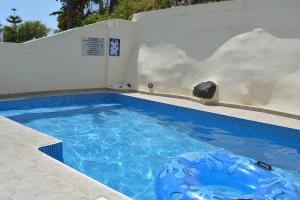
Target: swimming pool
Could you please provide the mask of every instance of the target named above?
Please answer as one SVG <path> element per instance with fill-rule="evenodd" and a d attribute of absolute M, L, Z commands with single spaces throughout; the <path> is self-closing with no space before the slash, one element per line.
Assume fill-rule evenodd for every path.
<path fill-rule="evenodd" d="M 95 94 L 84 94 L 61 96 L 44 97 L 5 101 L 0 101 L 0 114 L 25 125 L 57 138 L 63 141 L 63 153 L 64 163 L 96 180 L 109 186 L 137 200 L 148 200 L 155 199 L 153 185 L 155 176 L 162 165 L 179 154 L 190 152 L 197 152 L 204 153 L 210 151 L 221 150 L 263 161 L 281 169 L 294 183 L 297 188 L 300 184 L 300 131 L 292 129 L 251 121 L 165 104 L 131 97 L 115 93 L 97 93 Z"/>

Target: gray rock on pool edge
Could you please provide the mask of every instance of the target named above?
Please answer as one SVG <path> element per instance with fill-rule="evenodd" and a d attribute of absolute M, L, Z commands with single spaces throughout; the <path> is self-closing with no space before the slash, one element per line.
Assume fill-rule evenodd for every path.
<path fill-rule="evenodd" d="M 207 99 L 212 99 L 216 91 L 217 86 L 214 82 L 210 81 L 206 81 L 208 82 L 203 82 L 196 85 L 193 90 L 193 95 L 200 98 Z"/>

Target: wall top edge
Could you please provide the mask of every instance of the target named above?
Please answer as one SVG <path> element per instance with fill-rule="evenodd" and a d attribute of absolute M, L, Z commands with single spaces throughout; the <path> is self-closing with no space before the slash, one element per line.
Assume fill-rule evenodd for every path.
<path fill-rule="evenodd" d="M 233 12 L 237 11 L 246 10 L 265 8 L 270 8 L 274 7 L 290 5 L 299 4 L 300 2 L 299 0 L 284 0 L 286 1 L 278 0 L 262 0 L 264 1 L 258 0 L 228 0 L 230 1 L 217 2 L 213 2 L 202 4 L 193 5 L 187 6 L 181 6 L 164 9 L 144 12 L 134 14 L 132 21 L 136 22 L 144 20 L 149 20 L 158 18 L 171 17 L 179 16 L 196 15 L 214 14 L 218 13 Z"/>

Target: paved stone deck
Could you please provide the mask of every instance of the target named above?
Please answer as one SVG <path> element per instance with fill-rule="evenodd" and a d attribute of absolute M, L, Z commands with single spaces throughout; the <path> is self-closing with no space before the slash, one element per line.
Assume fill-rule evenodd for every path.
<path fill-rule="evenodd" d="M 40 152 L 37 148 L 39 147 L 58 142 L 58 140 L 5 118 L 0 116 L 0 199 L 3 200 L 129 200 L 129 198 L 95 181 L 65 165 Z M 259 112 L 230 108 L 215 106 L 205 106 L 198 103 L 187 100 L 136 93 L 124 93 L 127 95 L 172 104 L 195 109 L 217 113 L 241 118 L 263 122 L 298 129 L 300 129 L 300 120 L 283 117 Z"/>

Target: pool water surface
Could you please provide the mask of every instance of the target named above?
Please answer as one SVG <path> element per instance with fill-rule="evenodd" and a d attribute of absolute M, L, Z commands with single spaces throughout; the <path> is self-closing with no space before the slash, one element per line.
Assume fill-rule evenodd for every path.
<path fill-rule="evenodd" d="M 36 107 L 26 103 L 18 102 L 15 107 L 5 110 L 0 106 L 0 114 L 32 128 L 59 139 L 63 141 L 63 155 L 65 164 L 118 191 L 137 200 L 155 200 L 153 185 L 155 176 L 163 164 L 180 154 L 190 152 L 196 152 L 205 153 L 209 151 L 223 150 L 235 154 L 266 162 L 282 170 L 294 183 L 298 188 L 300 184 L 300 142 L 299 131 L 286 129 L 289 134 L 284 135 L 280 132 L 276 135 L 264 135 L 264 130 L 256 131 L 260 128 L 236 126 L 213 119 L 212 116 L 203 114 L 199 117 L 196 110 L 189 116 L 186 110 L 172 111 L 177 107 L 167 108 L 169 112 L 160 112 L 165 106 L 158 103 L 151 104 L 135 103 L 130 103 L 131 100 L 141 102 L 132 98 L 119 95 L 114 94 L 114 98 L 98 102 L 88 101 L 84 103 L 62 103 L 53 105 L 49 103 L 40 104 Z"/>

